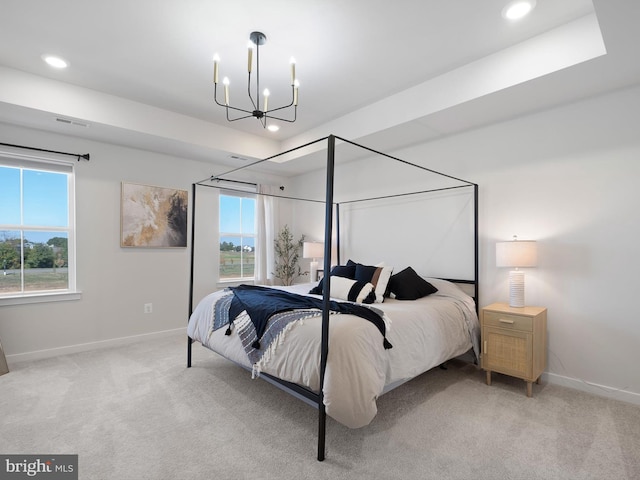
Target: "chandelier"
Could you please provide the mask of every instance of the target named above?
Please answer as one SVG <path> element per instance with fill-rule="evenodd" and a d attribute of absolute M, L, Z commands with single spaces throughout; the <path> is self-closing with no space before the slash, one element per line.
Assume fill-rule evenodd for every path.
<path fill-rule="evenodd" d="M 270 108 L 268 104 L 270 93 L 266 88 L 260 93 L 260 64 L 259 51 L 260 45 L 266 44 L 266 35 L 261 32 L 254 31 L 250 34 L 248 48 L 248 69 L 247 92 L 254 110 L 248 110 L 230 105 L 229 82 L 228 76 L 223 78 L 224 94 L 224 100 L 222 104 L 218 99 L 218 74 L 220 59 L 218 55 L 214 55 L 214 72 L 213 76 L 214 84 L 214 99 L 216 104 L 225 108 L 228 122 L 254 117 L 259 120 L 265 129 L 267 125 L 267 118 L 292 123 L 297 120 L 298 90 L 299 84 L 295 74 L 295 60 L 291 57 L 291 90 L 292 94 L 290 103 L 276 108 Z M 293 106 L 293 118 L 284 118 L 274 115 L 274 113 L 284 110 Z M 253 56 L 254 48 L 256 53 L 255 78 L 255 95 L 252 95 L 252 82 Z M 231 118 L 230 110 L 246 114 Z"/>

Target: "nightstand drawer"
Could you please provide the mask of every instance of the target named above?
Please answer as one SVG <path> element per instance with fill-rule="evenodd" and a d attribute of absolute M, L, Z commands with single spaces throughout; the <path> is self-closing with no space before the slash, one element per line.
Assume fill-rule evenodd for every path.
<path fill-rule="evenodd" d="M 515 315 L 504 313 L 488 311 L 483 312 L 484 317 L 483 322 L 485 326 L 493 326 L 508 329 L 531 332 L 533 331 L 533 321 L 532 317 Z"/>

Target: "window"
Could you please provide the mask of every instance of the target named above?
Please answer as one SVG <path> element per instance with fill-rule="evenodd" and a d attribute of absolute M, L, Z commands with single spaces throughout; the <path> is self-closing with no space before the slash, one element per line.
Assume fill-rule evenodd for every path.
<path fill-rule="evenodd" d="M 241 195 L 220 193 L 219 201 L 220 268 L 219 275 L 220 280 L 247 279 L 254 279 L 255 263 L 256 223 L 255 217 L 256 203 L 255 197 L 251 195 Z"/>
<path fill-rule="evenodd" d="M 19 297 L 27 298 L 46 294 L 75 293 L 74 178 L 73 164 L 47 161 L 21 155 L 13 155 L 0 152 L 0 300 Z"/>

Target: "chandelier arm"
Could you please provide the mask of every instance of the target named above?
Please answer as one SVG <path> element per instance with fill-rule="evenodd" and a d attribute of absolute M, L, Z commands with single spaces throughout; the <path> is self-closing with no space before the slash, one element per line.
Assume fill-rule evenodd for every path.
<path fill-rule="evenodd" d="M 265 114 L 265 117 L 276 120 L 281 121 L 292 123 L 296 121 L 297 115 L 297 105 L 294 109 L 294 118 L 292 119 L 287 119 L 274 116 L 267 114 Z"/>
<path fill-rule="evenodd" d="M 295 102 L 295 88 L 296 87 L 292 86 L 292 95 L 290 103 L 286 105 L 279 107 L 271 109 L 270 108 L 268 112 L 265 112 L 265 114 L 284 109 L 293 106 Z M 297 105 L 294 106 L 297 108 Z"/>
<path fill-rule="evenodd" d="M 247 92 L 250 100 L 251 100 L 254 110 L 256 110 L 259 108 L 256 102 L 251 94 L 251 72 L 248 73 Z M 259 102 L 259 92 L 258 95 L 257 101 Z"/>
<path fill-rule="evenodd" d="M 216 104 L 223 107 L 228 110 L 228 109 L 239 111 L 250 114 L 251 117 L 253 113 L 254 112 L 243 109 L 235 107 L 221 103 L 217 100 L 217 84 L 214 84 L 214 100 Z M 228 111 L 227 112 L 227 118 L 228 116 Z M 244 118 L 248 118 L 246 117 L 241 117 Z"/>
<path fill-rule="evenodd" d="M 214 83 L 214 100 L 217 105 L 224 107 L 226 107 L 227 106 L 221 103 L 217 100 L 217 83 Z"/>
<path fill-rule="evenodd" d="M 235 118 L 230 118 L 229 116 L 229 112 L 227 109 L 226 113 L 226 117 L 229 122 L 233 122 L 239 120 L 253 117 L 253 115 L 251 114 Z M 242 110 L 240 111 L 247 112 L 243 110 Z M 239 109 L 234 109 L 237 110 L 241 110 Z"/>
<path fill-rule="evenodd" d="M 217 105 L 224 107 L 225 107 L 227 106 L 221 103 L 214 97 L 214 100 Z"/>
<path fill-rule="evenodd" d="M 271 108 L 266 112 L 264 113 L 269 113 L 273 112 L 287 108 L 291 107 L 293 105 L 293 101 L 287 105 L 275 108 Z"/>
<path fill-rule="evenodd" d="M 230 105 L 223 105 L 225 108 L 243 112 L 243 113 L 247 113 L 253 115 L 253 112 L 251 111 L 240 108 L 234 107 Z"/>
<path fill-rule="evenodd" d="M 291 123 L 294 123 L 296 120 L 295 116 L 293 119 L 288 119 L 276 117 L 266 117 L 273 120 L 274 120 Z"/>

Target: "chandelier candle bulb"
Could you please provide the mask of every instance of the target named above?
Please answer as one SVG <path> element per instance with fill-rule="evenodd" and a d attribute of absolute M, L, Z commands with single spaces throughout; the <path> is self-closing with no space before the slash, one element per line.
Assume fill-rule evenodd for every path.
<path fill-rule="evenodd" d="M 266 89 L 263 91 L 264 101 L 264 106 L 263 110 L 265 114 L 268 110 L 268 100 L 270 93 L 268 89 Z"/>
<path fill-rule="evenodd" d="M 295 76 L 295 60 L 292 56 L 290 60 L 291 68 L 291 85 L 294 85 L 296 77 Z"/>
<path fill-rule="evenodd" d="M 299 84 L 298 80 L 295 80 L 294 85 L 294 99 L 293 103 L 295 107 L 296 106 L 298 105 L 298 92 Z"/>
<path fill-rule="evenodd" d="M 214 84 L 217 84 L 218 82 L 218 64 L 220 60 L 219 56 L 216 53 L 213 58 L 214 64 L 214 72 L 213 76 Z"/>
<path fill-rule="evenodd" d="M 229 105 L 229 81 L 228 77 L 224 77 L 223 79 L 224 89 L 225 101 L 225 105 Z"/>
<path fill-rule="evenodd" d="M 248 73 L 251 73 L 252 69 L 253 46 L 253 43 L 250 41 L 249 40 L 248 47 Z"/>

